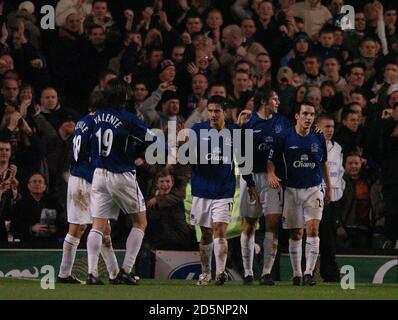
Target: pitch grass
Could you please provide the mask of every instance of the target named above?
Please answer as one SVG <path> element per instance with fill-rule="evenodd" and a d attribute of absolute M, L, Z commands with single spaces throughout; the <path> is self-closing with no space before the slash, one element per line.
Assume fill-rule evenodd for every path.
<path fill-rule="evenodd" d="M 290 282 L 279 282 L 273 287 L 261 286 L 256 283 L 252 286 L 245 286 L 239 281 L 229 281 L 220 288 L 212 284 L 205 287 L 196 286 L 194 281 L 180 280 L 164 280 L 142 279 L 140 286 L 127 286 L 123 285 L 115 286 L 110 285 L 94 286 L 55 284 L 55 290 L 45 290 L 41 289 L 39 280 L 31 280 L 0 278 L 0 300 L 52 299 L 63 300 L 75 299 L 79 300 L 83 299 L 122 300 L 130 299 L 137 300 L 235 300 L 288 300 L 305 299 L 328 300 L 353 300 L 360 299 L 383 300 L 398 300 L 398 284 L 379 285 L 365 284 L 356 284 L 355 290 L 344 290 L 337 284 L 318 283 L 315 287 L 293 287 Z"/>

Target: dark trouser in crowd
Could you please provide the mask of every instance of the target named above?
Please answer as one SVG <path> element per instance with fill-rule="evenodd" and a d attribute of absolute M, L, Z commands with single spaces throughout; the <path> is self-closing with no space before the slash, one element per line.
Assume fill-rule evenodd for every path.
<path fill-rule="evenodd" d="M 333 202 L 326 206 L 323 212 L 322 219 L 320 223 L 319 233 L 320 241 L 320 274 L 322 278 L 325 282 L 335 282 L 339 281 L 340 277 L 340 273 L 336 261 L 336 221 L 335 223 L 336 202 Z"/>
<path fill-rule="evenodd" d="M 386 209 L 385 218 L 385 234 L 390 240 L 394 242 L 398 240 L 398 186 L 390 186 L 388 187 L 384 186 L 382 190 L 385 203 L 385 211 Z"/>

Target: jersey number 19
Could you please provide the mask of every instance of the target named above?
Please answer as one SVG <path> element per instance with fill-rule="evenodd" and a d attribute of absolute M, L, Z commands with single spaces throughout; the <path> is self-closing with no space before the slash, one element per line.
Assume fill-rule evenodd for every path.
<path fill-rule="evenodd" d="M 102 135 L 102 130 L 101 128 L 96 132 L 96 136 L 98 139 L 99 155 L 104 157 L 108 157 L 111 151 L 113 140 L 113 131 L 110 129 L 105 130 L 103 134 Z"/>

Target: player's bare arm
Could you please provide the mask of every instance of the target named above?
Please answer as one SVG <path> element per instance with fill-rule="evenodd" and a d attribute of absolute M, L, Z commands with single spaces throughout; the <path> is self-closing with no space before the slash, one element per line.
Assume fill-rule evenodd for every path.
<path fill-rule="evenodd" d="M 281 179 L 275 175 L 275 166 L 273 162 L 269 160 L 267 162 L 267 176 L 269 185 L 273 188 L 276 189 L 280 187 L 280 183 Z"/>

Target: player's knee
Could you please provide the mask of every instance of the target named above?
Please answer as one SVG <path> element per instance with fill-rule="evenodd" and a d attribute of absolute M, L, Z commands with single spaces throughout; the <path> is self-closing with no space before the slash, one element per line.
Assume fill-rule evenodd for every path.
<path fill-rule="evenodd" d="M 201 241 L 202 239 L 202 244 L 209 244 L 213 241 L 213 237 L 211 233 L 202 233 Z"/>
<path fill-rule="evenodd" d="M 290 233 L 290 239 L 295 240 L 293 241 L 298 241 L 302 239 L 303 235 L 303 231 L 300 230 L 296 231 L 297 230 L 293 231 L 293 229 Z"/>
<path fill-rule="evenodd" d="M 257 219 L 245 218 L 244 221 L 243 228 L 243 232 L 248 236 L 249 236 L 255 233 L 257 223 Z"/>

